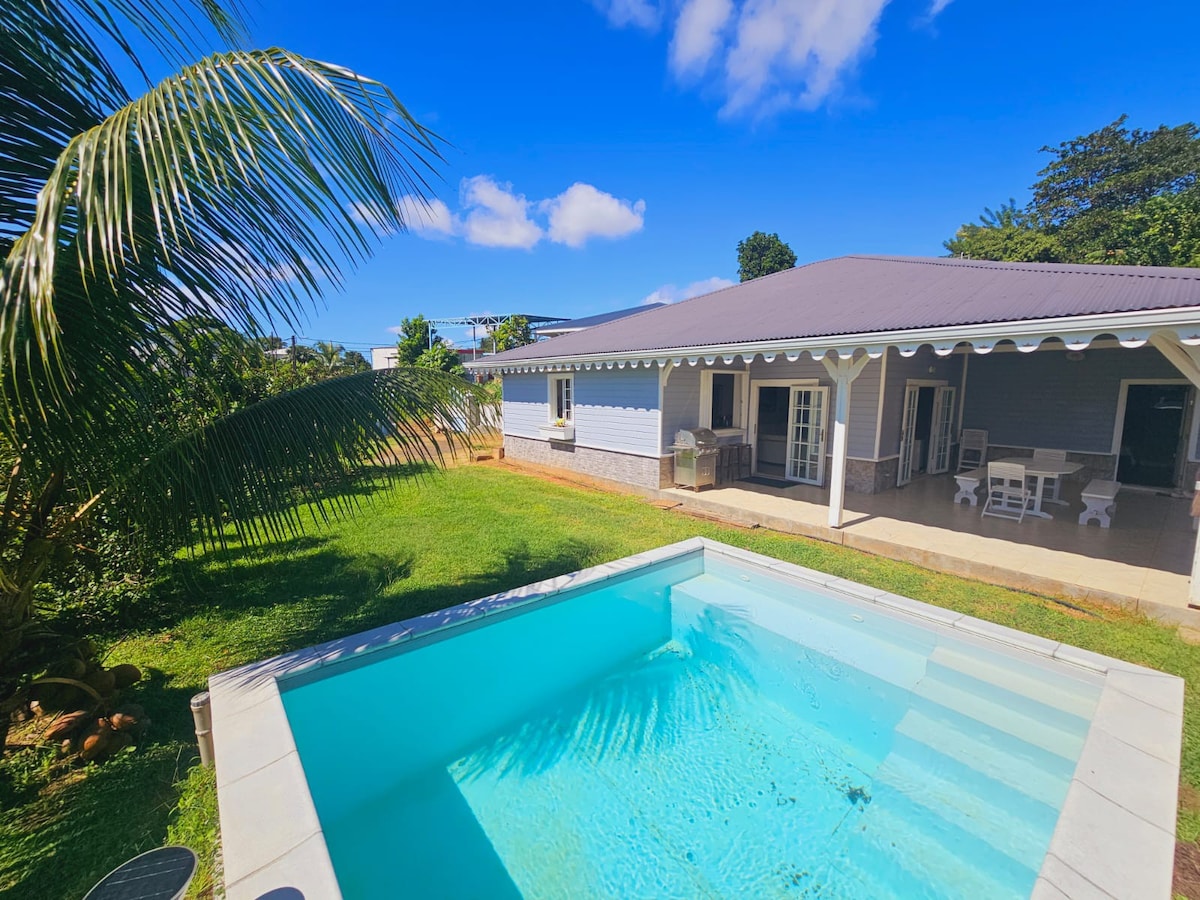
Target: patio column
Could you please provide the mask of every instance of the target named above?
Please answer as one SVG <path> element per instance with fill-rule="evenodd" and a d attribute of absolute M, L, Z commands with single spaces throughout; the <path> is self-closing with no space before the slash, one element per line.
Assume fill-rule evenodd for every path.
<path fill-rule="evenodd" d="M 856 360 L 838 357 L 834 360 L 822 357 L 822 362 L 835 384 L 835 411 L 833 435 L 830 499 L 827 520 L 830 527 L 841 528 L 843 519 L 848 426 L 851 385 L 871 359 L 865 354 Z"/>

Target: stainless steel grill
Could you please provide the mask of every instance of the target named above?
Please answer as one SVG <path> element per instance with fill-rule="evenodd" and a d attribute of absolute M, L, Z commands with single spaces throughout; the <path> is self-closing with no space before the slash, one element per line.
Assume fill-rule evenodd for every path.
<path fill-rule="evenodd" d="M 680 429 L 671 448 L 674 452 L 674 480 L 677 485 L 688 486 L 698 491 L 702 486 L 716 485 L 717 465 L 720 452 L 716 435 L 710 428 Z"/>

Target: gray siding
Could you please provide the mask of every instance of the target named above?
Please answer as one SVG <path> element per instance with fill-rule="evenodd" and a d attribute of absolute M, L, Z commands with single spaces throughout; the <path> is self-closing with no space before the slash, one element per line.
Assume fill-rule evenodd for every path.
<path fill-rule="evenodd" d="M 658 456 L 658 369 L 614 369 L 577 371 L 573 373 L 575 443 L 579 446 L 643 455 Z M 535 439 L 542 438 L 537 427 L 549 421 L 549 374 L 545 373 L 505 374 L 503 381 L 504 434 Z"/>
<path fill-rule="evenodd" d="M 988 429 L 990 444 L 1001 446 L 1059 448 L 1082 453 L 1111 454 L 1121 379 L 1178 379 L 1183 376 L 1154 348 L 1116 349 L 1085 350 L 1083 359 L 1072 363 L 1059 351 L 993 353 L 985 356 L 972 355 L 967 371 L 967 385 L 963 427 Z"/>
<path fill-rule="evenodd" d="M 947 381 L 949 385 L 959 388 L 961 397 L 962 379 L 962 355 L 939 357 L 928 347 L 923 347 L 912 357 L 904 358 L 895 347 L 887 349 L 888 357 L 880 445 L 880 459 L 898 455 L 906 384 L 909 379 L 920 380 Z M 960 425 L 955 421 L 952 433 L 957 436 Z M 971 375 L 975 362 L 973 358 L 971 365 Z"/>
<path fill-rule="evenodd" d="M 661 452 L 665 453 L 670 452 L 667 448 L 673 443 L 676 432 L 683 428 L 693 428 L 699 426 L 700 380 L 701 365 L 691 366 L 686 363 L 672 370 L 663 389 L 662 404 L 662 431 L 660 443 Z"/>

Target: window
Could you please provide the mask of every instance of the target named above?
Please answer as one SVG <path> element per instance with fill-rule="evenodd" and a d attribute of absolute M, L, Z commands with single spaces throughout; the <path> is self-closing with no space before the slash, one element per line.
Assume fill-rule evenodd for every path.
<path fill-rule="evenodd" d="M 743 394 L 744 390 L 744 373 L 736 373 L 705 371 L 701 373 L 701 397 L 700 426 L 716 430 L 729 429 L 743 429 L 745 425 Z"/>
<path fill-rule="evenodd" d="M 550 377 L 550 421 L 569 423 L 573 421 L 573 377 L 569 375 L 556 375 Z"/>
<path fill-rule="evenodd" d="M 712 375 L 711 422 L 711 428 L 734 428 L 735 394 L 735 375 L 722 373 Z"/>

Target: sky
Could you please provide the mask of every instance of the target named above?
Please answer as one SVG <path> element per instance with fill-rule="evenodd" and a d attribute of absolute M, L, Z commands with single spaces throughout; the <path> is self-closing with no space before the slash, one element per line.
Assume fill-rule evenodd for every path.
<path fill-rule="evenodd" d="M 387 83 L 416 117 L 447 141 L 428 207 L 406 200 L 411 230 L 388 238 L 306 324 L 304 338 L 337 340 L 351 350 L 390 344 L 401 318 L 521 313 L 570 318 L 662 300 L 675 301 L 737 281 L 736 243 L 755 230 L 778 233 L 804 263 L 854 252 L 938 256 L 959 225 L 1012 197 L 1022 204 L 1048 157 L 1038 149 L 1091 131 L 1127 112 L 1131 128 L 1196 120 L 1200 85 L 1193 41 L 1200 28 L 1200 3 L 1158 0 L 1135 7 L 1109 0 L 1063 3 L 987 0 L 542 0 L 421 3 L 295 0 L 262 0 L 251 6 L 253 45 L 276 46 L 350 68 Z M 463 344 L 464 331 L 443 329 L 445 336 Z"/>

